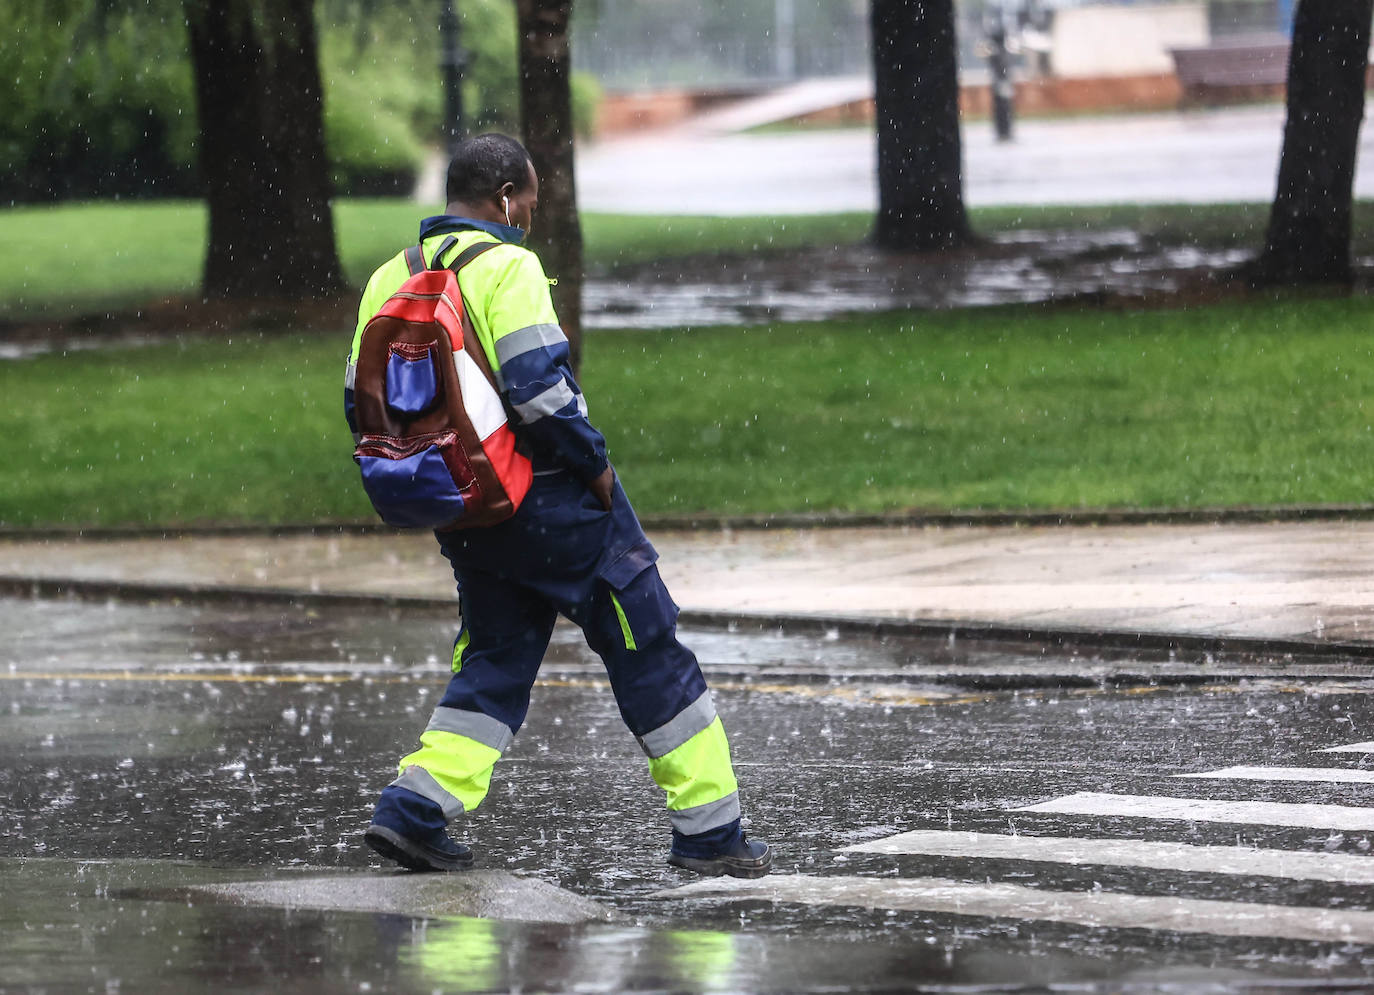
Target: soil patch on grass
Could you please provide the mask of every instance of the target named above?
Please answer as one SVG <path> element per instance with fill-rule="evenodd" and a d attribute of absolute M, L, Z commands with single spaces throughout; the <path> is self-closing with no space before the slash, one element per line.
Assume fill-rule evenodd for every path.
<path fill-rule="evenodd" d="M 1234 276 L 1251 255 L 1250 249 L 1167 243 L 1128 228 L 1088 232 L 1015 230 L 997 233 L 959 251 L 888 253 L 862 243 L 740 254 L 700 254 L 592 269 L 584 290 L 584 326 L 589 329 L 741 325 L 828 319 L 844 315 L 907 309 L 949 309 L 997 305 L 1065 302 L 1136 306 L 1179 306 L 1245 294 L 1245 285 Z M 136 309 L 69 318 L 0 321 L 0 360 L 48 352 L 139 344 L 190 335 L 348 330 L 356 318 L 357 295 L 352 293 L 321 301 L 276 300 L 247 302 L 164 299 Z M 1374 278 L 1374 259 L 1357 262 L 1362 286 Z"/>

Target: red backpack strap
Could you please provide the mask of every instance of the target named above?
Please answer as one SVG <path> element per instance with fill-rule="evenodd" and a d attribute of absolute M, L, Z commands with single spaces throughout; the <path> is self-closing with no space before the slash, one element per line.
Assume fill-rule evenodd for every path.
<path fill-rule="evenodd" d="M 418 244 L 404 249 L 404 258 L 410 275 L 414 276 L 426 269 L 421 248 Z"/>

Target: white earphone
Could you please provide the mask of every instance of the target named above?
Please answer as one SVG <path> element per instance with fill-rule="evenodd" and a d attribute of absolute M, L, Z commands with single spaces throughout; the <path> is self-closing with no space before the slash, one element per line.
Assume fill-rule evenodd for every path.
<path fill-rule="evenodd" d="M 503 194 L 503 205 L 506 217 L 507 224 L 510 225 L 512 224 L 509 212 L 509 198 Z"/>

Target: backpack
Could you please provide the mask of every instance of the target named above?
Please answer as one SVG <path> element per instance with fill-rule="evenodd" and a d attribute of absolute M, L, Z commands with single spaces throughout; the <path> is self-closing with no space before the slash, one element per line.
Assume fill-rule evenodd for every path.
<path fill-rule="evenodd" d="M 462 251 L 448 268 L 436 263 L 457 240 L 450 236 L 434 255 L 432 268 L 426 268 L 420 246 L 409 247 L 404 254 L 410 276 L 365 326 L 356 365 L 354 399 L 358 441 L 354 454 L 367 495 L 384 523 L 405 528 L 431 528 L 443 531 L 496 524 L 514 515 L 532 482 L 531 462 L 519 450 L 489 364 L 468 319 L 455 273 L 498 242 L 480 242 Z"/>

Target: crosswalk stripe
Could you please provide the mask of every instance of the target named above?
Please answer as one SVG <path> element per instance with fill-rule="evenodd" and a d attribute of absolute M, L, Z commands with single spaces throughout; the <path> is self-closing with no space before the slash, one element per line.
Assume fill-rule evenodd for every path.
<path fill-rule="evenodd" d="M 1307 783 L 1374 783 L 1374 770 L 1334 768 L 1262 766 L 1234 766 L 1213 771 L 1173 775 L 1177 778 L 1204 779 L 1235 779 L 1277 781 L 1293 781 Z"/>
<path fill-rule="evenodd" d="M 1374 753 L 1374 742 L 1361 742 L 1359 743 L 1349 744 L 1326 748 L 1318 752 L 1335 753 Z"/>
<path fill-rule="evenodd" d="M 841 848 L 843 852 L 859 852 L 898 855 L 911 854 L 1032 861 L 1076 865 L 1100 865 L 1203 872 L 1230 875 L 1248 875 L 1366 885 L 1374 884 L 1374 857 L 1350 854 L 1188 844 L 1120 839 L 1045 837 L 936 830 L 919 830 Z"/>
<path fill-rule="evenodd" d="M 1131 817 L 1155 819 L 1235 823 L 1357 831 L 1374 831 L 1374 808 L 1318 804 L 1293 804 L 1143 796 L 1083 792 L 1012 810 L 1019 812 Z"/>
<path fill-rule="evenodd" d="M 1058 922 L 1097 927 L 1135 928 L 1228 936 L 1260 937 L 1323 942 L 1374 943 L 1374 912 L 1123 894 L 1114 892 L 1062 892 L 1002 883 L 969 883 L 936 878 L 903 879 L 830 876 L 775 875 L 761 879 L 708 879 L 652 895 L 658 899 L 705 898 L 733 902 L 755 900 L 824 906 L 829 905 Z"/>

